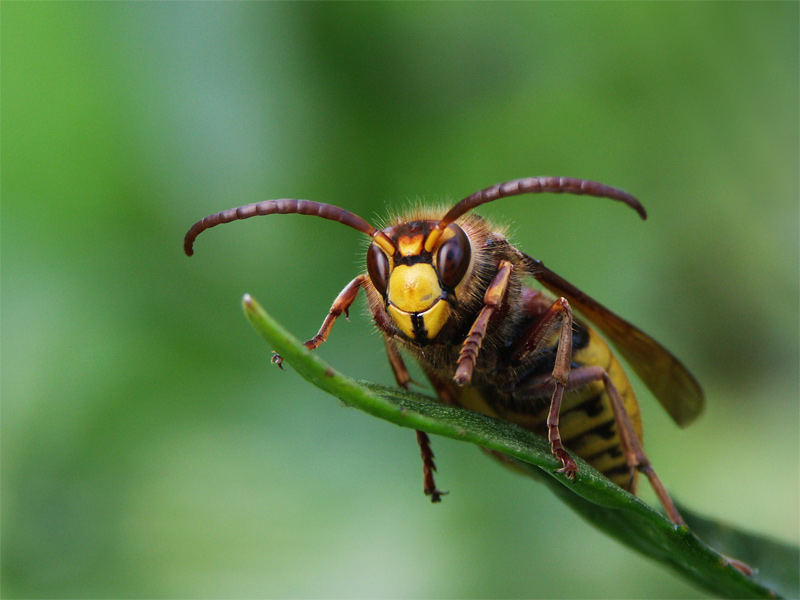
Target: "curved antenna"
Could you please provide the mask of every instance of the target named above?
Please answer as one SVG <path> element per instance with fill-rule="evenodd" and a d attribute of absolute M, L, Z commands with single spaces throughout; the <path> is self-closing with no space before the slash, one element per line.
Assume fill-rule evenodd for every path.
<path fill-rule="evenodd" d="M 639 201 L 635 197 L 628 193 L 601 183 L 587 180 L 564 177 L 533 177 L 509 181 L 492 186 L 476 192 L 460 201 L 449 210 L 430 233 L 425 243 L 425 249 L 430 252 L 434 247 L 443 231 L 448 225 L 473 208 L 501 198 L 528 193 L 539 193 L 543 192 L 560 193 L 568 193 L 603 197 L 623 202 L 635 210 L 642 219 L 646 219 L 646 211 Z"/>
<path fill-rule="evenodd" d="M 299 214 L 315 216 L 339 222 L 368 235 L 390 255 L 394 253 L 394 247 L 390 239 L 382 232 L 377 230 L 362 218 L 344 209 L 331 205 L 307 200 L 287 199 L 274 199 L 241 206 L 210 215 L 195 223 L 187 232 L 184 239 L 184 251 L 189 256 L 193 255 L 193 244 L 198 235 L 205 230 L 218 225 L 255 216 L 275 214 Z"/>

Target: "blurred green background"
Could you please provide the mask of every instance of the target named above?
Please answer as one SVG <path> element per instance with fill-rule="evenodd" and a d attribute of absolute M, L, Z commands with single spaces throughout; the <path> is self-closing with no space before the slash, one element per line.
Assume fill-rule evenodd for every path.
<path fill-rule="evenodd" d="M 535 482 L 500 468 L 471 446 L 434 438 L 441 487 L 452 493 L 433 507 L 422 496 L 420 460 L 412 432 L 366 417 L 269 364 L 269 352 L 239 311 L 240 296 L 248 291 L 302 340 L 314 334 L 335 295 L 362 268 L 364 240 L 354 231 L 319 219 L 288 215 L 233 224 L 203 235 L 191 260 L 181 253 L 182 235 L 195 220 L 224 208 L 274 197 L 307 198 L 343 206 L 373 220 L 414 200 L 452 201 L 498 181 L 535 174 L 595 178 L 635 193 L 650 211 L 646 223 L 619 205 L 584 197 L 546 196 L 507 199 L 478 211 L 510 226 L 517 245 L 655 336 L 690 365 L 708 393 L 708 410 L 696 425 L 680 431 L 640 385 L 648 451 L 662 478 L 678 499 L 697 511 L 785 541 L 798 542 L 798 3 L 426 4 L 2 3 L 2 592 L 4 597 L 697 597 L 701 592 L 592 529 Z M 339 323 L 320 354 L 347 374 L 389 384 L 393 379 L 361 299 L 350 323 Z"/>

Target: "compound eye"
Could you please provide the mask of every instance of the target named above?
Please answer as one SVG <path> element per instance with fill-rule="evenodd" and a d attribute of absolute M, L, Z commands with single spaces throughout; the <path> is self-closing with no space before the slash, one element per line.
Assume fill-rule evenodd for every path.
<path fill-rule="evenodd" d="M 470 242 L 463 230 L 455 224 L 451 224 L 448 229 L 452 230 L 455 234 L 444 242 L 437 251 L 436 262 L 439 275 L 444 286 L 448 288 L 454 288 L 462 279 L 470 262 L 471 252 Z"/>
<path fill-rule="evenodd" d="M 370 245 L 367 256 L 367 268 L 370 279 L 373 284 L 382 296 L 386 297 L 387 286 L 390 273 L 390 264 L 386 254 L 374 243 Z"/>

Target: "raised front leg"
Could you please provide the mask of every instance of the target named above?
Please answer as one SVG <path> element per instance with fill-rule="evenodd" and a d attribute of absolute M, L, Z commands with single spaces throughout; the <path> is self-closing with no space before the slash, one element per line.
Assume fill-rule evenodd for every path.
<path fill-rule="evenodd" d="M 361 274 L 347 284 L 334 301 L 317 334 L 312 338 L 304 343 L 305 347 L 311 350 L 315 349 L 326 340 L 337 318 L 343 313 L 349 318 L 349 308 L 357 297 L 359 290 L 367 278 L 367 274 Z M 272 362 L 282 368 L 283 358 L 277 353 L 273 353 Z"/>
<path fill-rule="evenodd" d="M 416 435 L 423 463 L 423 490 L 425 495 L 431 497 L 431 502 L 436 503 L 441 501 L 441 496 L 448 493 L 437 489 L 434 478 L 434 473 L 436 469 L 433 452 L 431 448 L 429 436 L 425 432 L 417 430 Z M 395 343 L 389 338 L 385 336 L 384 338 L 388 359 L 398 386 L 407 390 L 412 381 L 409 372 Z"/>
<path fill-rule="evenodd" d="M 501 306 L 506 294 L 509 280 L 513 267 L 510 261 L 504 260 L 499 263 L 498 271 L 484 294 L 484 305 L 472 326 L 463 344 L 460 352 L 456 371 L 453 379 L 457 384 L 462 385 L 470 381 L 480 348 L 487 331 L 488 325 L 491 317 Z"/>

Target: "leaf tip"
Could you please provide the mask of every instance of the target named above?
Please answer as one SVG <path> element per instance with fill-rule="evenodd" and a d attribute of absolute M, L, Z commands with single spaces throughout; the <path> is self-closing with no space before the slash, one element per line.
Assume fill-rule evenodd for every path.
<path fill-rule="evenodd" d="M 252 322 L 254 317 L 259 313 L 260 306 L 257 302 L 249 293 L 245 293 L 242 298 L 242 307 L 247 317 Z"/>

